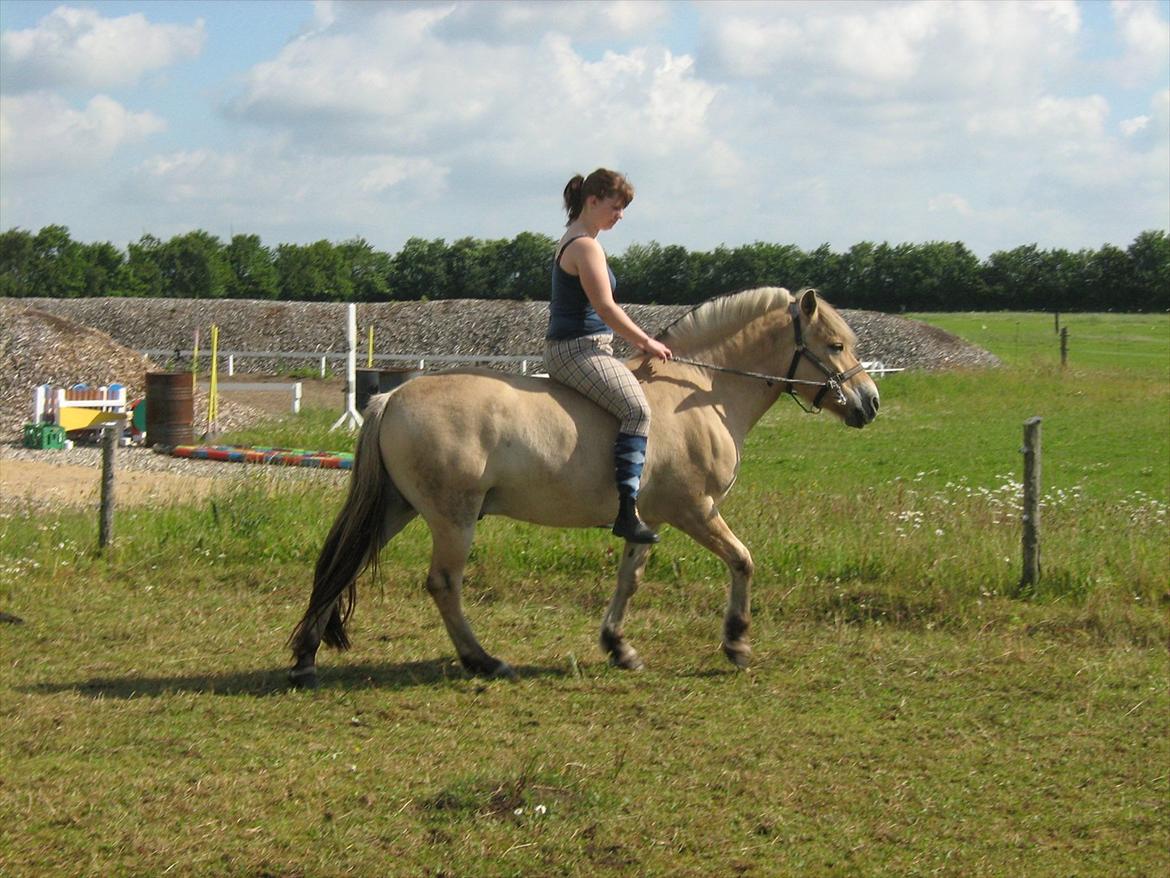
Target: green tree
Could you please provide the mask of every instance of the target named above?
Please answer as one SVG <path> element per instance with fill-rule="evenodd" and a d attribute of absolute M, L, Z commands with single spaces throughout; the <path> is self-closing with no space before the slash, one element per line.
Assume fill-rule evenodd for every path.
<path fill-rule="evenodd" d="M 31 295 L 40 297 L 73 298 L 85 295 L 85 263 L 80 244 L 72 240 L 68 228 L 58 225 L 51 225 L 42 228 L 34 237 L 30 281 Z"/>
<path fill-rule="evenodd" d="M 376 250 L 361 237 L 344 241 L 337 249 L 343 263 L 348 269 L 352 299 L 365 302 L 376 301 L 384 301 L 390 298 L 390 277 L 392 270 L 391 259 L 388 254 Z"/>
<path fill-rule="evenodd" d="M 391 287 L 399 299 L 410 300 L 456 298 L 458 288 L 450 283 L 447 263 L 445 242 L 440 238 L 430 241 L 412 236 L 392 259 Z"/>
<path fill-rule="evenodd" d="M 279 278 L 272 251 L 263 245 L 258 235 L 235 234 L 223 252 L 230 272 L 226 282 L 225 295 L 230 298 L 241 299 L 277 299 L 280 293 Z"/>
<path fill-rule="evenodd" d="M 217 237 L 200 229 L 181 235 L 174 236 L 158 250 L 157 259 L 161 272 L 164 292 L 168 297 L 204 299 L 223 298 L 226 294 L 233 275 L 222 244 Z"/>
<path fill-rule="evenodd" d="M 31 232 L 16 227 L 0 234 L 0 297 L 26 297 L 31 295 L 34 255 L 33 236 Z"/>
<path fill-rule="evenodd" d="M 1170 309 L 1170 238 L 1164 230 L 1149 230 L 1138 235 L 1126 251 L 1130 266 L 1130 293 L 1126 307 L 1162 311 Z"/>
<path fill-rule="evenodd" d="M 687 304 L 695 302 L 695 270 L 698 263 L 683 247 L 676 245 L 663 246 L 654 240 L 646 244 L 631 244 L 622 256 L 611 260 L 619 280 L 619 298 L 624 302 L 636 303 Z"/>
<path fill-rule="evenodd" d="M 84 295 L 88 297 L 99 297 L 117 294 L 119 273 L 125 261 L 124 255 L 116 246 L 109 242 L 97 242 L 81 245 L 81 256 L 84 266 Z"/>
<path fill-rule="evenodd" d="M 522 232 L 505 245 L 498 254 L 498 271 L 503 281 L 500 298 L 527 300 L 544 300 L 550 296 L 550 271 L 556 242 L 546 235 L 527 232 Z"/>
<path fill-rule="evenodd" d="M 127 250 L 127 258 L 116 278 L 115 285 L 122 295 L 134 297 L 162 297 L 164 280 L 161 265 L 161 255 L 164 244 L 157 238 L 145 233 L 137 242 L 129 244 Z"/>
<path fill-rule="evenodd" d="M 282 244 L 277 247 L 275 263 L 278 274 L 282 299 L 310 301 L 351 301 L 353 288 L 349 269 L 339 250 L 326 239 L 307 245 Z"/>
<path fill-rule="evenodd" d="M 486 299 L 500 298 L 503 287 L 503 253 L 508 244 L 506 240 L 483 241 L 470 237 L 463 237 L 447 247 L 445 253 L 445 263 L 443 271 L 457 298 Z"/>

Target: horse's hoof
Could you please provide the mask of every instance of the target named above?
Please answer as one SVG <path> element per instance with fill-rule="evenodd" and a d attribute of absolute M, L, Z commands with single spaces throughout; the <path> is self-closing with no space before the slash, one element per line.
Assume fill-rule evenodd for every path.
<path fill-rule="evenodd" d="M 627 647 L 618 652 L 611 653 L 610 659 L 613 666 L 624 670 L 633 671 L 640 671 L 644 669 L 644 663 L 635 650 Z"/>
<path fill-rule="evenodd" d="M 298 689 L 314 689 L 318 687 L 318 678 L 315 666 L 301 668 L 294 668 L 290 670 L 288 675 L 292 687 Z"/>
<path fill-rule="evenodd" d="M 622 671 L 640 671 L 647 666 L 634 648 L 623 643 L 610 650 L 610 664 L 616 667 L 620 667 Z"/>
<path fill-rule="evenodd" d="M 461 663 L 467 672 L 476 676 L 491 678 L 500 678 L 512 680 L 516 680 L 516 675 L 513 669 L 505 662 L 489 656 L 482 658 L 461 657 Z"/>
<path fill-rule="evenodd" d="M 739 643 L 731 644 L 724 643 L 722 648 L 724 653 L 731 662 L 740 670 L 745 670 L 749 668 L 751 664 L 752 651 L 749 645 L 740 641 Z"/>

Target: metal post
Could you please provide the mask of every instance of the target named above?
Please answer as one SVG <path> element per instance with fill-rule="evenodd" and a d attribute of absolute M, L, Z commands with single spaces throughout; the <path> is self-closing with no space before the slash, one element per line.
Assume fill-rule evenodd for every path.
<path fill-rule="evenodd" d="M 302 382 L 295 382 L 293 391 L 292 412 L 295 414 L 299 414 L 301 409 L 302 393 Z"/>
<path fill-rule="evenodd" d="M 1040 499 L 1041 477 L 1041 417 L 1032 417 L 1024 423 L 1024 483 L 1022 523 L 1023 527 L 1022 545 L 1023 571 L 1020 584 L 1021 590 L 1026 590 L 1038 583 L 1040 576 Z"/>
<path fill-rule="evenodd" d="M 227 374 L 230 378 L 234 376 L 234 354 L 230 354 L 227 358 Z"/>
<path fill-rule="evenodd" d="M 113 540 L 113 519 L 115 494 L 114 487 L 114 474 L 115 452 L 122 430 L 121 421 L 105 426 L 102 435 L 102 470 L 100 496 L 99 535 L 99 548 L 105 550 Z"/>
<path fill-rule="evenodd" d="M 356 356 L 357 340 L 356 305 L 351 303 L 347 307 L 347 342 L 348 346 L 347 365 L 346 409 L 330 429 L 334 430 L 344 424 L 351 429 L 355 429 L 361 426 L 363 422 L 362 415 L 356 411 Z"/>
<path fill-rule="evenodd" d="M 320 376 L 323 380 L 326 376 L 326 357 L 322 356 L 320 359 Z"/>
<path fill-rule="evenodd" d="M 1062 327 L 1060 331 L 1060 350 L 1061 364 L 1062 368 L 1067 367 L 1068 345 L 1068 331 L 1067 327 Z"/>

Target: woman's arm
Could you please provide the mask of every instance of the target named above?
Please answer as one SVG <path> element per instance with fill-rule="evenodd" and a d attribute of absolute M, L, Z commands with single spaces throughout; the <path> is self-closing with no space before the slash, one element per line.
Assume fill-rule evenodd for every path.
<path fill-rule="evenodd" d="M 562 256 L 562 265 L 568 268 L 576 268 L 581 284 L 590 303 L 606 325 L 640 351 L 665 360 L 671 358 L 671 351 L 664 345 L 651 337 L 636 324 L 616 302 L 613 297 L 605 255 L 599 243 L 592 238 L 582 237 L 572 243 Z"/>

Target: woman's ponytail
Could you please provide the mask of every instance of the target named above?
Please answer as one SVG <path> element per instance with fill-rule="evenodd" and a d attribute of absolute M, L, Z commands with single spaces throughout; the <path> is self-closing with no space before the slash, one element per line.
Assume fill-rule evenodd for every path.
<path fill-rule="evenodd" d="M 573 221 L 580 215 L 584 202 L 582 191 L 585 178 L 578 173 L 572 177 L 564 188 L 563 194 L 564 206 L 569 218 L 569 222 Z"/>

